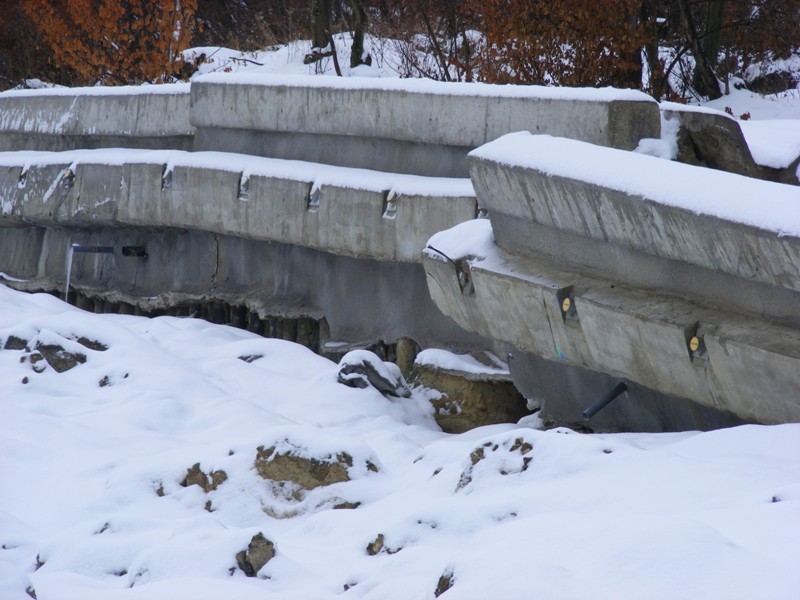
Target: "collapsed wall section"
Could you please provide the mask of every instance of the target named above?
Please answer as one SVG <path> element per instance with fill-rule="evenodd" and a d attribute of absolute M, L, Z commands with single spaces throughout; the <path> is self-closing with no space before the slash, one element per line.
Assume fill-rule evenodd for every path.
<path fill-rule="evenodd" d="M 625 153 L 568 140 L 518 134 L 496 141 L 470 155 L 478 200 L 488 209 L 491 223 L 462 225 L 431 240 L 430 245 L 448 255 L 452 263 L 433 250 L 426 251 L 425 264 L 431 294 L 438 306 L 465 328 L 546 360 L 607 374 L 747 420 L 770 423 L 800 420 L 800 321 L 800 292 L 797 266 L 800 262 L 800 201 L 796 188 Z M 623 421 L 636 428 L 638 405 L 633 391 L 629 393 L 627 418 L 596 422 L 600 427 L 613 428 Z M 536 380 L 519 360 L 514 380 L 527 396 L 543 392 L 525 383 Z M 548 409 L 561 421 L 569 420 L 564 403 L 550 396 Z M 528 361 L 531 369 L 541 367 L 536 361 Z"/>

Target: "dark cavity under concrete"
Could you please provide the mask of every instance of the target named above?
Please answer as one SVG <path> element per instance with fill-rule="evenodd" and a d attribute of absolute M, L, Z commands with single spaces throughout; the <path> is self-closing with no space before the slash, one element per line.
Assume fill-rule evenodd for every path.
<path fill-rule="evenodd" d="M 560 425 L 583 431 L 605 432 L 626 431 L 658 432 L 667 431 L 708 430 L 739 425 L 747 422 L 732 414 L 704 406 L 692 401 L 678 398 L 652 390 L 633 381 L 550 360 L 531 354 L 512 349 L 508 355 L 509 368 L 515 385 L 526 398 L 542 401 L 541 417 L 547 426 Z M 627 390 L 590 419 L 585 420 L 581 413 L 620 382 L 627 384 Z"/>

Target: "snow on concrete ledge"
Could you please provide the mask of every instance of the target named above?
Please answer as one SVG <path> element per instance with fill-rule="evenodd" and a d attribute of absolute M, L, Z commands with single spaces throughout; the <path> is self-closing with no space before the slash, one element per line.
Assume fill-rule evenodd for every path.
<path fill-rule="evenodd" d="M 546 174 L 589 183 L 670 206 L 774 232 L 781 236 L 800 237 L 800 189 L 793 186 L 764 181 L 724 172 L 664 160 L 648 156 L 547 135 L 533 135 L 527 131 L 506 135 L 471 152 L 470 157 L 539 171 Z"/>
<path fill-rule="evenodd" d="M 82 164 L 120 166 L 127 164 L 154 164 L 165 165 L 167 173 L 178 167 L 215 170 L 242 173 L 245 177 L 262 176 L 295 181 L 310 181 L 317 187 L 325 185 L 380 192 L 387 191 L 408 196 L 447 197 L 474 197 L 475 193 L 469 178 L 430 177 L 406 174 L 391 173 L 301 161 L 269 158 L 241 154 L 217 152 L 190 152 L 175 150 L 146 150 L 122 148 L 106 148 L 102 149 L 56 152 L 25 151 L 11 152 L 0 152 L 0 167 L 22 166 L 24 172 L 34 165 L 68 164 L 76 167 Z"/>
<path fill-rule="evenodd" d="M 0 92 L 0 99 L 22 97 L 65 96 L 113 96 L 136 95 L 166 95 L 189 94 L 191 89 L 191 83 L 172 83 L 168 84 L 125 86 L 62 87 L 12 90 Z"/>
<path fill-rule="evenodd" d="M 613 147 L 634 149 L 642 137 L 658 137 L 660 126 L 658 104 L 646 94 L 630 90 L 513 86 L 421 80 L 358 78 L 337 78 L 294 75 L 210 74 L 193 79 L 191 121 L 201 132 L 205 128 L 343 136 L 350 139 L 367 138 L 468 148 L 474 148 L 509 132 L 525 129 L 584 140 Z M 330 152 L 337 152 L 338 144 L 329 142 Z"/>
<path fill-rule="evenodd" d="M 322 77 L 315 75 L 284 75 L 245 73 L 213 73 L 193 78 L 192 83 L 205 83 L 239 85 L 261 85 L 269 87 L 307 87 L 343 90 L 376 90 L 441 95 L 510 98 L 529 98 L 533 99 L 596 102 L 629 101 L 656 103 L 654 99 L 641 91 L 608 87 L 604 88 L 579 88 L 490 84 L 470 82 L 444 82 L 427 79 L 411 79 L 356 77 Z"/>

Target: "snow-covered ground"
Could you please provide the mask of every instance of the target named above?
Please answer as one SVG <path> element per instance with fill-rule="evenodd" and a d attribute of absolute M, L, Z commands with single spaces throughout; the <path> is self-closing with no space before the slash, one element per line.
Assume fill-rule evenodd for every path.
<path fill-rule="evenodd" d="M 86 362 L 61 373 L 30 360 L 29 350 L 0 350 L 0 599 L 25 600 L 30 586 L 41 600 L 327 598 L 432 598 L 443 574 L 453 574 L 445 598 L 625 598 L 796 599 L 800 577 L 800 425 L 750 426 L 707 433 L 586 435 L 563 429 L 541 431 L 512 424 L 484 427 L 457 436 L 439 432 L 422 389 L 406 399 L 388 399 L 373 389 L 353 389 L 337 383 L 337 365 L 299 346 L 195 319 L 91 315 L 49 296 L 22 294 L 0 285 L 0 346 L 13 336 L 33 347 L 52 343 L 86 356 Z M 346 451 L 353 459 L 349 479 L 294 496 L 259 476 L 254 466 L 258 448 L 274 447 L 321 460 Z M 234 558 L 260 531 L 278 550 L 255 578 L 245 577 Z M 224 470 L 228 479 L 207 494 L 198 485 L 180 486 L 188 468 L 197 463 L 204 472 Z M 366 547 L 383 534 L 383 549 L 370 556 Z M 332 508 L 347 501 L 355 509 Z"/>

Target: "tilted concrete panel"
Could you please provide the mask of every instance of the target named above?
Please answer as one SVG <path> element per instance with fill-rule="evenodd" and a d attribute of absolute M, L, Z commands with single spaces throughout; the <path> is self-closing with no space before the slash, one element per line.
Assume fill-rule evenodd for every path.
<path fill-rule="evenodd" d="M 790 322 L 800 306 L 800 239 L 792 224 L 793 206 L 800 206 L 800 192 L 793 186 L 771 183 L 566 140 L 556 140 L 542 136 L 510 136 L 508 152 L 502 155 L 504 139 L 488 145 L 471 156 L 473 181 L 480 204 L 490 210 L 496 243 L 514 252 L 525 254 L 550 253 L 572 267 L 646 287 L 661 285 L 663 291 L 685 294 L 706 293 L 706 298 L 727 306 L 741 293 L 748 310 Z M 697 198 L 697 205 L 666 202 L 674 185 L 676 196 Z M 549 147 L 551 153 L 563 157 L 564 173 L 555 169 L 552 157 L 544 156 Z M 702 272 L 722 283 L 717 290 L 700 290 L 709 284 Z M 577 177 L 583 163 L 592 160 L 585 182 Z M 702 196 L 716 195 L 725 189 L 715 209 L 712 201 L 703 203 Z M 527 151 L 526 157 L 516 164 L 512 155 Z M 737 205 L 744 208 L 741 222 L 736 220 Z M 696 188 L 688 193 L 687 184 Z"/>
<path fill-rule="evenodd" d="M 606 280 L 560 272 L 550 263 L 541 259 L 513 257 L 498 249 L 502 261 L 450 254 L 457 263 L 466 258 L 475 292 L 463 293 L 455 265 L 428 250 L 423 260 L 431 296 L 440 310 L 466 329 L 543 358 L 631 380 L 653 390 L 764 423 L 800 421 L 799 375 L 800 371 L 800 338 L 796 330 L 764 322 L 753 323 L 752 318 L 662 295 L 638 291 Z M 562 318 L 545 309 L 552 306 L 556 289 L 569 290 L 576 314 Z M 702 352 L 692 352 L 689 341 L 697 335 L 705 342 Z M 719 340 L 725 340 L 725 352 L 719 350 Z M 551 273 L 553 278 L 544 279 L 538 274 Z"/>

